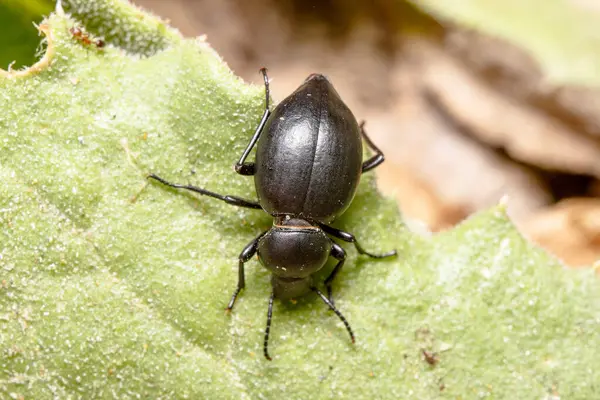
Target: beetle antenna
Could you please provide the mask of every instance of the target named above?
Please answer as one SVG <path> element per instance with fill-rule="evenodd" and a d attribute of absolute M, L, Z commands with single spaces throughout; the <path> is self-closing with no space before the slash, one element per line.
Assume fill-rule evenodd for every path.
<path fill-rule="evenodd" d="M 267 318 L 267 324 L 266 326 L 263 347 L 264 355 L 267 360 L 272 361 L 272 359 L 268 353 L 268 344 L 271 322 L 272 316 L 272 312 L 274 296 L 274 292 L 273 292 L 270 297 L 269 302 Z"/>
<path fill-rule="evenodd" d="M 269 107 L 270 92 L 269 85 L 269 79 L 267 73 L 267 68 L 263 67 L 258 70 L 262 73 L 264 81 L 265 87 L 265 107 L 268 111 Z"/>
<path fill-rule="evenodd" d="M 352 330 L 349 323 L 341 313 L 330 301 L 324 294 L 315 287 L 312 287 L 311 290 L 315 291 L 321 298 L 329 307 L 340 319 L 344 324 L 351 338 L 352 343 L 355 343 L 355 338 Z"/>

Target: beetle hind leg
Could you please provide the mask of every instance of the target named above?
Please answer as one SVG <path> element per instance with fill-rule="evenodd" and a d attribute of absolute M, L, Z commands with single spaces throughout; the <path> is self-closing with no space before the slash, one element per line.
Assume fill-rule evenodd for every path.
<path fill-rule="evenodd" d="M 361 121 L 360 126 L 361 134 L 370 149 L 375 153 L 372 157 L 362 163 L 362 171 L 363 173 L 375 168 L 385 161 L 383 153 L 371 140 L 364 129 L 365 121 Z"/>
<path fill-rule="evenodd" d="M 269 104 L 270 97 L 269 80 L 267 73 L 267 69 L 263 67 L 260 70 L 263 76 L 265 89 L 265 109 L 263 115 L 255 132 L 250 141 L 239 160 L 235 165 L 234 168 L 237 173 L 241 175 L 255 175 L 255 162 L 247 162 L 246 159 L 254 146 L 255 146 L 270 115 Z"/>
<path fill-rule="evenodd" d="M 154 174 L 150 174 L 146 177 L 149 179 L 153 179 L 167 186 L 179 189 L 183 189 L 187 190 L 204 195 L 221 200 L 231 205 L 247 208 L 258 209 L 262 208 L 259 203 L 249 200 L 244 199 L 236 196 L 227 195 L 223 195 L 213 192 L 209 191 L 205 189 L 190 185 L 186 185 L 178 184 L 171 183 L 160 177 Z"/>

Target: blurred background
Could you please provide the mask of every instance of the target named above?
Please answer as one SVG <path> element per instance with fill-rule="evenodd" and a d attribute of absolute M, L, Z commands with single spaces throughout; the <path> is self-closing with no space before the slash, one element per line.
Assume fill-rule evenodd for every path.
<path fill-rule="evenodd" d="M 278 101 L 290 93 L 312 72 L 326 73 L 359 120 L 367 120 L 367 131 L 386 156 L 386 162 L 375 171 L 381 191 L 396 198 L 406 219 L 435 231 L 448 229 L 474 212 L 497 204 L 503 196 L 508 196 L 509 212 L 524 234 L 573 266 L 589 265 L 600 258 L 600 39 L 600 0 L 464 0 L 459 2 L 375 0 L 133 0 L 137 4 L 168 20 L 186 36 L 207 35 L 208 40 L 235 73 L 250 83 L 263 84 L 257 69 L 263 66 L 269 67 L 273 100 Z M 35 62 L 39 39 L 31 21 L 39 22 L 52 11 L 55 2 L 43 0 L 0 0 L 0 67 L 22 68 Z"/>

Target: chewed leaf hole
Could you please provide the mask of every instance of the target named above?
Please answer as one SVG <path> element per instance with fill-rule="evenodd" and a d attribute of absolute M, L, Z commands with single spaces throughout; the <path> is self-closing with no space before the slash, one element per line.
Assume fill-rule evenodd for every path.
<path fill-rule="evenodd" d="M 18 78 L 27 76 L 38 73 L 48 67 L 52 61 L 55 49 L 54 46 L 54 40 L 52 32 L 48 25 L 43 23 L 36 27 L 40 34 L 44 36 L 40 45 L 40 52 L 42 55 L 40 59 L 32 65 L 23 69 L 14 69 L 14 64 L 9 64 L 8 69 L 0 69 L 0 76 L 8 78 Z"/>

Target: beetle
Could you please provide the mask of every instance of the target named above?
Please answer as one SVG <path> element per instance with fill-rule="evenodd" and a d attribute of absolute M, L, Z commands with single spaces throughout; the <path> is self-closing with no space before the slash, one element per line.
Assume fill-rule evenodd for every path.
<path fill-rule="evenodd" d="M 235 206 L 263 210 L 273 217 L 273 227 L 261 233 L 245 246 L 239 256 L 237 286 L 225 310 L 231 311 L 241 290 L 245 287 L 245 265 L 256 253 L 263 266 L 271 272 L 272 292 L 269 299 L 263 350 L 266 359 L 271 360 L 268 350 L 268 344 L 274 299 L 291 299 L 314 291 L 343 322 L 353 344 L 355 339 L 351 326 L 335 305 L 332 295 L 332 283 L 344 265 L 347 252 L 328 236 L 352 243 L 359 253 L 374 258 L 395 257 L 395 250 L 382 254 L 374 254 L 366 251 L 352 234 L 332 227 L 330 223 L 350 206 L 357 189 L 361 174 L 375 168 L 384 161 L 384 155 L 367 136 L 363 123 L 359 124 L 328 79 L 322 74 L 311 74 L 299 88 L 270 111 L 269 79 L 266 68 L 261 68 L 265 89 L 265 109 L 259 124 L 234 169 L 239 175 L 254 176 L 258 202 L 231 195 L 222 195 L 199 187 L 171 183 L 155 174 L 147 177 L 170 187 L 187 190 L 218 199 Z M 328 295 L 320 291 L 313 282 L 313 275 L 324 266 L 330 255 L 338 261 L 324 283 Z M 362 161 L 362 138 L 374 153 L 372 157 Z M 246 161 L 256 144 L 255 162 Z"/>

